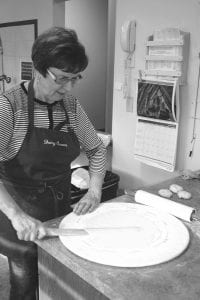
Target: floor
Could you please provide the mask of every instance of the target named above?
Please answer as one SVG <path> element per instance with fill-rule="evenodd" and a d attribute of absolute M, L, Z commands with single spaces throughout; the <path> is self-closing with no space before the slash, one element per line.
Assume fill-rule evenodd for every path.
<path fill-rule="evenodd" d="M 8 269 L 7 258 L 4 256 L 0 254 L 0 299 L 3 300 L 8 300 L 9 298 L 9 274 Z"/>

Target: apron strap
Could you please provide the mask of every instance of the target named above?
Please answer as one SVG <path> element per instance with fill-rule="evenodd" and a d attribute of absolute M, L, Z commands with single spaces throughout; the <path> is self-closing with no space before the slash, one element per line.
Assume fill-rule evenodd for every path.
<path fill-rule="evenodd" d="M 33 79 L 29 82 L 28 89 L 28 121 L 29 119 L 28 126 L 28 132 L 30 132 L 32 128 L 33 130 L 34 124 L 34 88 L 33 90 L 34 79 Z"/>
<path fill-rule="evenodd" d="M 63 99 L 60 103 L 61 107 L 63 108 L 66 118 L 65 120 L 56 125 L 54 129 L 58 131 L 60 131 L 60 130 L 63 126 L 67 124 L 68 125 L 69 125 L 68 127 L 69 133 L 74 134 L 74 131 L 70 124 L 69 118 L 65 107 L 64 104 Z"/>

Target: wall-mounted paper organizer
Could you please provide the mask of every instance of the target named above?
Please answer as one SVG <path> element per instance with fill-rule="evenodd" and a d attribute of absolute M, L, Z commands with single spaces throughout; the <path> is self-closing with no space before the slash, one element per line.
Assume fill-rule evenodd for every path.
<path fill-rule="evenodd" d="M 145 70 L 140 70 L 137 83 L 137 106 L 136 131 L 134 153 L 134 158 L 146 164 L 172 172 L 176 169 L 176 158 L 180 111 L 179 102 L 179 89 L 180 85 L 185 84 L 187 79 L 187 72 L 189 49 L 189 33 L 180 30 L 176 28 L 166 28 L 159 30 L 155 30 L 153 35 L 149 36 L 146 45 Z"/>
<path fill-rule="evenodd" d="M 145 69 L 146 75 L 175 77 L 179 79 L 179 84 L 185 84 L 187 80 L 188 57 L 189 53 L 189 47 L 190 33 L 182 31 L 176 28 L 166 28 L 168 29 L 157 30 L 149 37 L 146 43 Z"/>

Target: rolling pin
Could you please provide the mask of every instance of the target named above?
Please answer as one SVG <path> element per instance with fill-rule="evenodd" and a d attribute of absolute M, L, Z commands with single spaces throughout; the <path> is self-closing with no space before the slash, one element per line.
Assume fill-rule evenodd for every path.
<path fill-rule="evenodd" d="M 158 210 L 171 214 L 179 218 L 189 222 L 194 221 L 200 221 L 196 216 L 195 218 L 195 212 L 196 212 L 195 208 L 179 203 L 176 202 L 148 192 L 142 190 L 138 190 L 135 194 L 135 201 L 138 203 L 144 204 L 155 208 Z"/>

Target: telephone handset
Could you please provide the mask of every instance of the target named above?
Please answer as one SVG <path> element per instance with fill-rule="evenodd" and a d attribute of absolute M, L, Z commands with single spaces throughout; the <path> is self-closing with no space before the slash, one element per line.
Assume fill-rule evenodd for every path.
<path fill-rule="evenodd" d="M 134 52 L 135 48 L 136 29 L 136 22 L 133 20 L 128 20 L 130 21 L 126 21 L 122 26 L 121 33 L 121 46 L 124 51 L 130 53 Z"/>

